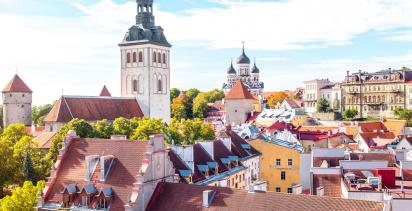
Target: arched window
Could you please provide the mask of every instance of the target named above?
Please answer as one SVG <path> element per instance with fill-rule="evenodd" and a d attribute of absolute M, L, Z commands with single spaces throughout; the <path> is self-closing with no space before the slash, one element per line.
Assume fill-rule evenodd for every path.
<path fill-rule="evenodd" d="M 127 53 L 127 63 L 130 63 L 131 59 L 130 57 L 130 53 Z"/>
<path fill-rule="evenodd" d="M 166 55 L 167 54 L 163 53 L 163 64 L 166 64 Z"/>
<path fill-rule="evenodd" d="M 158 79 L 157 88 L 158 88 L 157 91 L 160 92 L 162 91 L 162 80 L 160 79 Z"/>
<path fill-rule="evenodd" d="M 136 52 L 133 52 L 133 63 L 137 62 L 137 56 Z"/>
<path fill-rule="evenodd" d="M 162 63 L 161 58 L 161 53 L 159 51 L 158 56 L 158 63 Z"/>
<path fill-rule="evenodd" d="M 157 59 L 156 61 L 156 52 L 153 52 L 153 63 L 156 63 Z"/>
<path fill-rule="evenodd" d="M 139 62 L 143 62 L 143 52 L 140 51 L 139 54 Z"/>
<path fill-rule="evenodd" d="M 138 91 L 138 81 L 137 80 L 133 80 L 133 91 L 136 92 Z"/>

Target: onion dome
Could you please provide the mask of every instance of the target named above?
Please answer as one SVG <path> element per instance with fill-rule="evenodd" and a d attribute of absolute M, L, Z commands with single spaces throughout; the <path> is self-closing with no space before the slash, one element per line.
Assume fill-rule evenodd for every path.
<path fill-rule="evenodd" d="M 244 46 L 243 44 L 242 53 L 238 58 L 237 60 L 237 64 L 250 64 L 250 59 L 246 56 L 244 48 Z"/>
<path fill-rule="evenodd" d="M 233 63 L 231 63 L 230 67 L 228 69 L 227 74 L 236 74 L 236 71 L 233 66 Z"/>
<path fill-rule="evenodd" d="M 254 62 L 254 65 L 252 69 L 251 73 L 259 73 L 260 71 L 258 67 L 256 66 L 256 62 Z"/>

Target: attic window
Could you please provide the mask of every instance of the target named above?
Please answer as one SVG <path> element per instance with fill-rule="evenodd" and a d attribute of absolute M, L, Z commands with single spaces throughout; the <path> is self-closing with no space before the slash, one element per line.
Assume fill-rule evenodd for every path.
<path fill-rule="evenodd" d="M 113 155 L 109 155 L 107 156 L 102 156 L 100 159 L 100 181 L 106 181 L 107 179 L 114 162 L 115 158 Z"/>

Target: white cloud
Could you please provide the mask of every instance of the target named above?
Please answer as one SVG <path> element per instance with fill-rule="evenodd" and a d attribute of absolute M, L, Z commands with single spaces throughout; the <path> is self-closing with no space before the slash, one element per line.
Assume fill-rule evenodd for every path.
<path fill-rule="evenodd" d="M 235 1 L 233 0 L 213 0 L 213 2 L 221 3 L 225 7 L 221 8 L 194 9 L 185 11 L 184 15 L 165 12 L 156 10 L 157 23 L 163 26 L 169 39 L 179 46 L 207 46 L 213 48 L 230 48 L 239 47 L 241 41 L 246 40 L 248 48 L 270 50 L 298 49 L 345 45 L 351 42 L 351 39 L 360 34 L 373 30 L 380 31 L 394 29 L 401 27 L 412 27 L 412 1 L 406 0 L 302 0 L 293 0 L 282 2 Z M 135 12 L 131 2 L 124 4 L 116 4 L 109 0 L 103 0 L 97 4 L 89 6 L 76 4 L 86 15 L 87 19 L 95 24 L 122 29 L 127 25 L 124 20 L 133 16 Z"/>

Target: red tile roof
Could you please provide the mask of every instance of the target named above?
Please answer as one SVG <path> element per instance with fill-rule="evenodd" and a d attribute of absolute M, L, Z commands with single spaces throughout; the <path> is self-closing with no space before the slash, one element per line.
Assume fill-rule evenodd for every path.
<path fill-rule="evenodd" d="M 377 132 L 382 131 L 387 132 L 389 131 L 382 122 L 363 122 L 358 124 L 361 130 L 360 132 Z"/>
<path fill-rule="evenodd" d="M 55 183 L 51 188 L 50 193 L 46 196 L 45 201 L 47 203 L 55 203 L 62 202 L 62 196 L 61 192 L 66 184 L 75 184 L 79 187 L 91 183 L 85 181 L 85 156 L 96 155 L 102 156 L 107 155 L 113 155 L 115 158 L 115 162 L 111 169 L 106 182 L 101 182 L 98 178 L 97 180 L 90 182 L 95 184 L 96 188 L 99 189 L 102 187 L 112 187 L 114 198 L 111 205 L 111 210 L 124 210 L 124 206 L 128 201 L 128 196 L 132 194 L 137 175 L 144 159 L 145 154 L 148 150 L 148 142 L 144 141 L 114 140 L 94 139 L 72 139 L 70 147 L 62 161 L 60 169 L 57 173 Z"/>
<path fill-rule="evenodd" d="M 257 155 L 261 154 L 246 141 L 242 138 L 235 132 L 231 130 L 226 130 L 226 135 L 228 135 L 231 139 L 232 142 L 231 147 L 231 152 L 240 158 L 245 158 L 256 155 Z M 249 145 L 251 149 L 247 150 L 242 147 L 242 143 L 244 145 Z"/>
<path fill-rule="evenodd" d="M 253 100 L 254 98 L 248 90 L 241 80 L 238 80 L 229 92 L 229 93 L 226 94 L 225 98 L 226 100 L 241 99 L 249 99 Z"/>
<path fill-rule="evenodd" d="M 106 97 L 111 97 L 111 94 L 107 88 L 105 84 L 99 96 Z"/>
<path fill-rule="evenodd" d="M 138 117 L 142 117 L 144 116 L 136 99 L 134 98 L 126 98 L 104 97 L 91 97 L 69 96 L 62 96 L 59 100 L 55 102 L 53 108 L 46 117 L 44 121 L 47 122 L 61 122 L 65 123 L 70 121 L 75 118 L 83 119 L 87 121 L 96 121 L 104 119 L 113 120 L 120 117 L 129 118 Z"/>
<path fill-rule="evenodd" d="M 248 193 L 248 191 L 220 187 L 202 186 L 182 184 L 163 183 L 159 183 L 152 198 L 151 197 L 147 210 L 149 211 L 156 210 L 168 210 L 172 211 L 193 210 L 252 210 L 256 211 L 277 210 L 300 210 L 317 211 L 324 210 L 345 211 L 349 210 L 354 211 L 359 211 L 370 210 L 379 211 L 383 210 L 383 203 L 363 200 L 355 200 L 338 198 L 311 196 L 312 195 L 278 193 L 272 192 L 262 192 Z M 215 194 L 208 208 L 202 207 L 203 193 L 206 190 L 214 190 Z"/>
<path fill-rule="evenodd" d="M 319 186 L 324 188 L 324 196 L 335 197 L 341 197 L 341 175 L 326 175 L 314 174 L 313 176 L 314 194 L 317 195 L 316 190 Z"/>
<path fill-rule="evenodd" d="M 288 98 L 285 99 L 285 100 L 288 105 L 293 109 L 301 108 L 301 106 L 299 104 L 298 105 L 296 101 Z"/>
<path fill-rule="evenodd" d="M 311 131 L 298 131 L 297 134 L 299 140 L 303 140 L 316 141 L 324 140 L 328 138 L 335 137 L 339 136 L 340 134 L 341 133 L 333 134 L 329 135 L 329 132 Z"/>
<path fill-rule="evenodd" d="M 13 92 L 17 92 L 32 93 L 32 91 L 24 82 L 20 77 L 16 74 L 12 79 L 6 86 L 3 90 L 3 93 Z"/>
<path fill-rule="evenodd" d="M 283 130 L 291 131 L 293 129 L 293 125 L 290 123 L 280 122 L 278 121 L 276 122 L 267 128 L 270 132 L 275 131 L 285 131 Z"/>
<path fill-rule="evenodd" d="M 368 132 L 366 133 L 360 133 L 360 135 L 370 148 L 378 148 L 387 147 L 385 146 L 389 144 L 395 139 L 395 135 L 391 132 L 380 132 L 372 133 Z M 388 139 L 388 141 L 384 142 L 377 140 L 380 139 Z"/>
<path fill-rule="evenodd" d="M 370 152 L 368 153 L 351 153 L 350 156 L 351 160 L 365 160 L 369 161 L 378 160 L 389 161 L 388 166 L 393 167 L 396 162 L 396 157 L 394 154 L 388 153 L 383 153 L 375 152 L 377 153 Z"/>
<path fill-rule="evenodd" d="M 42 149 L 50 149 L 52 141 L 56 134 L 55 132 L 43 132 L 38 136 L 33 139 L 33 141 L 38 145 L 35 147 Z"/>

